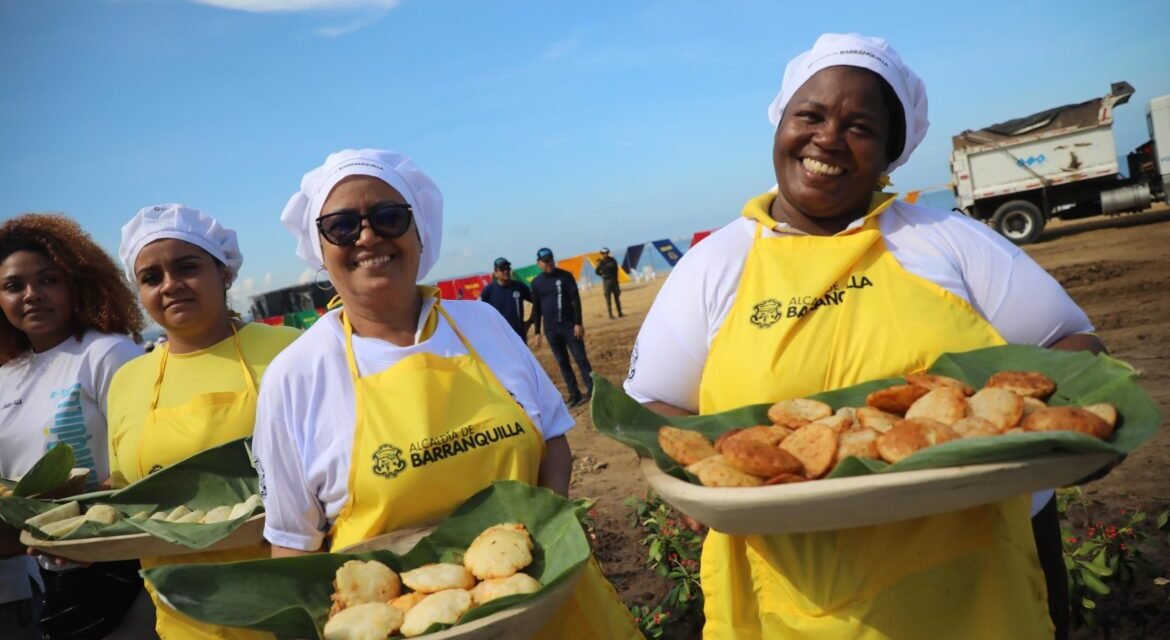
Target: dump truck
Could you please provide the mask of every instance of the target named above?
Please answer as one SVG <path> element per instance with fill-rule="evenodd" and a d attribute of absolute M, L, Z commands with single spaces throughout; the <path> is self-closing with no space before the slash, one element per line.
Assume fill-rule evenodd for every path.
<path fill-rule="evenodd" d="M 1170 94 L 1152 99 L 1146 108 L 1150 139 L 1126 155 L 1124 175 L 1113 131 L 1114 109 L 1127 103 L 1136 90 L 1127 82 L 1112 83 L 1110 94 L 1081 103 L 1061 106 L 954 136 L 951 158 L 952 184 L 959 209 L 967 215 L 986 222 L 1011 241 L 1019 245 L 1035 242 L 1051 218 L 1069 219 L 1143 211 L 1156 201 L 1170 202 Z"/>

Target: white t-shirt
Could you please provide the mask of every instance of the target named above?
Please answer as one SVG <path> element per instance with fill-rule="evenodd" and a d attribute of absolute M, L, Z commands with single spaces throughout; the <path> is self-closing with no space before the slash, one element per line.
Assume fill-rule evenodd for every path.
<path fill-rule="evenodd" d="M 24 474 L 51 448 L 60 441 L 73 447 L 77 466 L 91 469 L 88 488 L 93 489 L 109 475 L 107 440 L 106 395 L 114 373 L 126 362 L 145 352 L 126 336 L 105 334 L 92 330 L 85 333 L 80 341 L 71 337 L 52 349 L 41 353 L 28 352 L 0 366 L 0 477 L 10 478 Z M 12 558 L 0 562 L 0 604 L 31 597 L 27 575 L 37 575 L 35 562 L 30 558 Z"/>
<path fill-rule="evenodd" d="M 346 361 L 344 335 L 338 311 L 327 313 L 271 363 L 261 383 L 253 447 L 261 476 L 266 515 L 265 537 L 275 545 L 309 551 L 319 549 L 327 530 L 348 499 L 348 480 L 356 418 L 353 385 Z M 443 301 L 442 306 L 493 373 L 522 406 L 546 440 L 565 434 L 574 424 L 554 384 L 519 337 L 494 308 L 480 301 Z M 399 347 L 382 340 L 353 336 L 357 366 L 362 377 L 379 373 L 409 355 L 428 352 L 446 357 L 468 353 L 457 336 L 441 315 L 433 336 L 410 347 Z M 419 321 L 420 332 L 435 302 L 433 298 L 425 298 Z"/>
<path fill-rule="evenodd" d="M 897 201 L 878 217 L 881 234 L 891 254 L 907 271 L 940 286 L 971 304 L 1009 343 L 1046 346 L 1068 335 L 1093 332 L 1089 319 L 1056 281 L 1022 250 L 980 222 L 958 214 L 934 210 Z M 660 401 L 697 413 L 699 385 L 709 348 L 734 303 L 744 264 L 751 248 L 757 222 L 741 216 L 709 236 L 682 257 L 659 292 L 641 328 L 633 350 L 625 391 L 640 402 Z M 764 232 L 765 238 L 801 232 L 783 224 Z M 1049 500 L 1051 491 L 1035 497 L 1042 501 L 1034 510 Z M 863 223 L 858 219 L 849 228 Z"/>

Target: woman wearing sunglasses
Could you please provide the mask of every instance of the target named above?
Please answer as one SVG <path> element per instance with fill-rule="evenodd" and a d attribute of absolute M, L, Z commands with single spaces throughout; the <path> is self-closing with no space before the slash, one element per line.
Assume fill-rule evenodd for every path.
<path fill-rule="evenodd" d="M 553 384 L 515 332 L 493 308 L 477 301 L 441 301 L 435 288 L 417 285 L 438 259 L 442 230 L 442 197 L 436 185 L 404 154 L 371 149 L 343 151 L 329 156 L 324 165 L 306 174 L 281 216 L 282 222 L 297 239 L 297 255 L 312 267 L 327 272 L 344 308 L 327 313 L 274 362 L 262 385 L 254 445 L 267 511 L 265 533 L 276 557 L 342 549 L 383 533 L 440 521 L 472 495 L 499 479 L 521 480 L 567 494 L 572 458 L 564 433 L 574 425 Z M 540 638 L 641 638 L 634 622 L 592 560 L 571 601 L 541 633 Z M 447 435 L 474 431 L 482 445 L 466 449 L 441 446 Z"/>
<path fill-rule="evenodd" d="M 137 287 L 140 301 L 152 319 L 166 331 L 167 343 L 122 367 L 115 376 L 109 394 L 109 455 L 113 487 L 122 487 L 203 450 L 252 434 L 259 381 L 273 358 L 300 334 L 293 328 L 243 323 L 228 305 L 228 291 L 244 261 L 234 232 L 203 212 L 173 203 L 144 208 L 123 228 L 120 254 L 127 276 Z M 203 624 L 185 617 L 157 599 L 152 592 L 156 607 L 158 636 L 174 639 L 257 638 L 265 635 Z M 175 563 L 223 562 L 268 556 L 266 544 L 237 549 L 169 557 L 141 558 L 143 568 Z"/>

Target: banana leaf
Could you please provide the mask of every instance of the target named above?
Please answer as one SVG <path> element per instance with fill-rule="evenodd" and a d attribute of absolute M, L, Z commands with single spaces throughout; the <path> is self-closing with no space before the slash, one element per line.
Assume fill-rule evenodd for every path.
<path fill-rule="evenodd" d="M 225 538 L 238 528 L 250 515 L 215 524 L 173 523 L 155 521 L 133 522 L 127 518 L 144 511 L 170 510 L 180 505 L 206 511 L 221 505 L 231 506 L 259 492 L 259 480 L 252 463 L 247 439 L 241 439 L 208 449 L 150 475 L 120 490 L 97 492 L 50 501 L 16 498 L 0 500 L 0 519 L 11 526 L 35 531 L 37 537 L 47 540 L 75 540 L 143 533 L 192 549 L 202 549 Z M 79 502 L 83 513 L 88 507 L 98 504 L 114 506 L 125 518 L 111 525 L 88 522 L 66 536 L 54 537 L 24 524 L 28 518 L 71 501 Z"/>
<path fill-rule="evenodd" d="M 567 500 L 549 490 L 513 481 L 498 481 L 470 498 L 430 534 L 403 556 L 384 550 L 349 554 L 325 553 L 288 558 L 267 559 L 218 564 L 167 565 L 140 572 L 172 606 L 189 617 L 212 624 L 273 632 L 281 635 L 304 638 L 321 637 L 331 603 L 335 571 L 349 560 L 377 560 L 399 572 L 435 562 L 460 562 L 465 549 L 486 527 L 503 522 L 521 522 L 529 529 L 535 543 L 532 564 L 524 570 L 542 583 L 541 593 L 571 575 L 590 556 L 590 548 L 579 519 L 589 503 Z M 472 609 L 460 619 L 460 623 L 482 618 L 536 595 L 530 594 L 505 597 Z M 433 625 L 427 632 L 438 631 L 451 625 Z"/>
<path fill-rule="evenodd" d="M 19 481 L 0 478 L 0 483 L 12 490 L 12 497 L 28 497 L 47 492 L 62 486 L 69 480 L 70 473 L 75 463 L 75 456 L 71 447 L 64 443 L 57 443 L 22 476 Z"/>
<path fill-rule="evenodd" d="M 1039 371 L 1056 381 L 1056 391 L 1048 401 L 1049 406 L 1084 405 L 1100 402 L 1111 402 L 1119 412 L 1118 425 L 1112 437 L 1106 441 L 1075 432 L 1034 432 L 958 440 L 924 449 L 893 465 L 880 461 L 850 457 L 840 462 L 828 476 L 832 478 L 921 469 L 1011 461 L 1055 453 L 1111 452 L 1123 456 L 1153 436 L 1162 423 L 1162 414 L 1155 402 L 1138 386 L 1134 368 L 1109 356 L 1016 345 L 1009 345 L 941 355 L 929 369 L 931 373 L 951 376 L 980 389 L 993 372 L 1008 370 Z M 591 407 L 594 425 L 599 432 L 637 450 L 640 455 L 653 458 L 661 470 L 679 479 L 698 481 L 664 453 L 656 440 L 658 428 L 667 425 L 697 431 L 713 439 L 729 429 L 769 423 L 766 404 L 747 406 L 716 414 L 688 417 L 664 417 L 645 408 L 609 381 L 595 375 L 595 391 Z M 832 406 L 834 410 L 846 406 L 861 407 L 870 392 L 906 382 L 901 378 L 887 378 L 811 396 Z"/>

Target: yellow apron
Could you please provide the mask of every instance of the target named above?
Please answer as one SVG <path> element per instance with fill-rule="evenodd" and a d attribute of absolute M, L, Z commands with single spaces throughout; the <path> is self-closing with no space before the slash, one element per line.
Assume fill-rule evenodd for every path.
<path fill-rule="evenodd" d="M 427 352 L 410 355 L 378 374 L 360 376 L 352 347 L 352 326 L 343 312 L 347 362 L 355 387 L 356 423 L 347 501 L 330 529 L 331 548 L 340 549 L 384 533 L 441 520 L 467 499 L 497 479 L 513 479 L 536 485 L 545 446 L 543 437 L 521 406 L 512 398 L 437 301 L 435 307 L 462 342 L 468 354 L 448 358 Z M 592 557 L 571 599 L 536 637 L 542 639 L 576 638 L 606 640 L 641 638 L 634 621 Z"/>
<path fill-rule="evenodd" d="M 711 531 L 704 544 L 701 567 L 707 640 L 808 639 L 1051 639 L 1055 631 L 1047 614 L 1047 594 L 1031 532 L 1027 495 L 966 510 L 878 526 L 807 534 L 732 536 Z M 1003 344 L 1004 340 L 966 301 L 902 268 L 883 244 L 876 217 L 893 203 L 892 195 L 878 193 L 862 227 L 831 237 L 802 236 L 762 237 L 762 228 L 776 225 L 767 213 L 774 196 L 768 193 L 748 203 L 743 215 L 759 222 L 733 306 L 712 343 L 700 385 L 700 412 L 704 414 L 809 394 L 924 369 L 941 354 Z"/>
<path fill-rule="evenodd" d="M 139 440 L 137 465 L 139 473 L 143 477 L 206 449 L 253 434 L 258 389 L 246 363 L 233 325 L 233 337 L 246 387 L 244 392 L 217 392 L 200 395 L 183 405 L 162 408 L 158 406 L 169 351 L 164 344 L 150 407 Z M 156 631 L 163 640 L 255 640 L 273 637 L 265 633 L 205 624 L 194 620 L 163 604 L 147 582 L 147 587 L 156 608 Z M 177 563 L 218 563 L 269 557 L 271 551 L 265 544 L 235 549 L 166 557 L 141 558 L 142 567 L 148 568 Z"/>

